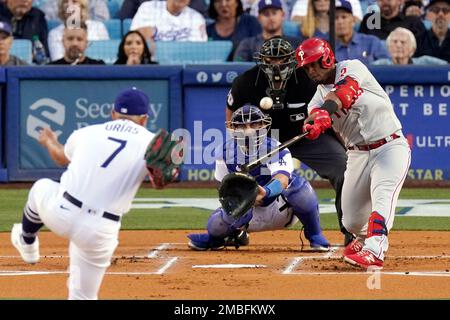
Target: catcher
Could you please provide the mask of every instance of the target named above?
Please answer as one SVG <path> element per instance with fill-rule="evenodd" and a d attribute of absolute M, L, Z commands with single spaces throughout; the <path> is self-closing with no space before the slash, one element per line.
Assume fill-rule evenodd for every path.
<path fill-rule="evenodd" d="M 207 225 L 207 233 L 188 235 L 190 248 L 198 251 L 223 249 L 227 245 L 247 245 L 249 241 L 247 233 L 282 229 L 292 226 L 300 220 L 304 227 L 304 232 L 313 251 L 328 251 L 330 247 L 329 243 L 321 232 L 317 197 L 309 182 L 293 173 L 293 163 L 291 155 L 288 149 L 283 149 L 263 165 L 252 170 L 248 174 L 239 172 L 244 165 L 268 153 L 280 144 L 277 140 L 267 137 L 271 122 L 271 118 L 255 106 L 247 104 L 233 112 L 231 120 L 226 123 L 227 129 L 233 138 L 225 143 L 222 152 L 217 158 L 216 163 L 215 177 L 221 184 L 219 188 L 219 199 L 222 206 L 214 211 L 209 218 Z"/>
<path fill-rule="evenodd" d="M 112 116 L 112 121 L 87 127 L 77 130 L 70 135 L 65 145 L 60 144 L 54 131 L 46 127 L 40 132 L 39 141 L 47 150 L 51 158 L 59 165 L 68 166 L 59 183 L 49 179 L 41 179 L 35 182 L 29 193 L 28 200 L 23 211 L 22 223 L 14 225 L 11 234 L 11 241 L 25 262 L 33 264 L 39 261 L 39 240 L 36 234 L 44 224 L 55 233 L 69 240 L 70 272 L 68 284 L 69 292 L 68 299 L 96 299 L 103 277 L 118 243 L 118 236 L 122 216 L 129 211 L 133 199 L 141 183 L 147 174 L 151 174 L 151 180 L 156 187 L 161 188 L 178 176 L 182 158 L 177 151 L 178 142 L 172 141 L 167 131 L 161 130 L 154 134 L 146 129 L 149 109 L 149 100 L 146 94 L 135 88 L 122 91 L 116 99 Z"/>

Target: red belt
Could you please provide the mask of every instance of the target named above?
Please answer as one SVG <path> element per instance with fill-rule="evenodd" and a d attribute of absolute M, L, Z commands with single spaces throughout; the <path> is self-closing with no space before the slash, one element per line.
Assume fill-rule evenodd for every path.
<path fill-rule="evenodd" d="M 360 150 L 367 151 L 375 149 L 389 142 L 398 138 L 400 138 L 400 136 L 394 133 L 387 137 L 383 139 L 377 141 L 371 144 L 363 145 L 357 145 L 348 147 L 348 150 Z"/>

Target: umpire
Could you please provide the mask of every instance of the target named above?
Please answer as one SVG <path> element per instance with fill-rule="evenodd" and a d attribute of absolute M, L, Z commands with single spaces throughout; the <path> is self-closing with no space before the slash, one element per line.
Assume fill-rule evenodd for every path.
<path fill-rule="evenodd" d="M 278 129 L 280 143 L 302 133 L 303 122 L 308 117 L 307 106 L 316 91 L 316 85 L 310 80 L 302 69 L 296 69 L 295 52 L 290 43 L 282 37 L 276 36 L 265 41 L 259 51 L 254 56 L 257 65 L 243 73 L 234 80 L 227 99 L 226 120 L 230 120 L 231 114 L 241 106 L 247 103 L 260 106 L 260 102 L 263 97 L 271 97 L 274 103 L 270 110 L 263 110 L 272 117 L 272 135 L 276 134 L 273 129 Z M 346 245 L 353 239 L 353 235 L 347 232 L 342 224 L 341 195 L 347 158 L 345 149 L 332 130 L 328 130 L 327 134 L 320 135 L 318 139 L 314 140 L 303 139 L 289 148 L 293 157 L 303 162 L 318 173 L 321 177 L 329 180 L 336 192 L 336 207 L 340 229 L 345 236 L 344 244 Z"/>

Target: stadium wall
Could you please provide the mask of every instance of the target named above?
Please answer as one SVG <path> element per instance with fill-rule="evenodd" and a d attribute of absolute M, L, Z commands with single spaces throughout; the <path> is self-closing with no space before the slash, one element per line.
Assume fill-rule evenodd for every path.
<path fill-rule="evenodd" d="M 188 162 L 184 167 L 180 180 L 185 181 L 213 181 L 214 146 L 225 139 L 224 120 L 225 102 L 233 79 L 254 64 L 225 64 L 220 65 L 154 66 L 147 67 L 109 66 L 68 68 L 64 67 L 11 67 L 0 70 L 1 99 L 0 130 L 2 137 L 0 141 L 0 182 L 33 181 L 43 176 L 58 179 L 63 170 L 55 166 L 37 140 L 37 133 L 41 127 L 48 126 L 57 131 L 61 142 L 65 142 L 72 131 L 83 126 L 103 122 L 108 119 L 117 92 L 127 87 L 136 86 L 148 92 L 151 100 L 151 119 L 148 126 L 151 131 L 162 127 L 189 138 Z M 404 127 L 403 131 L 412 147 L 412 163 L 407 179 L 420 182 L 450 182 L 450 123 L 449 119 L 450 83 L 450 66 L 430 67 L 408 66 L 404 67 L 382 66 L 370 68 L 392 100 L 394 109 Z M 302 165 L 298 171 L 310 181 L 322 181 L 312 170 Z"/>

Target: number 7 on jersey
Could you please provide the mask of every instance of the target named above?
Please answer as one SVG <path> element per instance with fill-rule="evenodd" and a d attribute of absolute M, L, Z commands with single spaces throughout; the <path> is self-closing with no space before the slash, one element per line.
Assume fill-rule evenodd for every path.
<path fill-rule="evenodd" d="M 116 142 L 120 144 L 118 148 L 111 154 L 101 166 L 102 168 L 106 168 L 110 163 L 119 153 L 121 151 L 125 148 L 127 141 L 111 137 L 108 137 L 109 140 Z"/>

